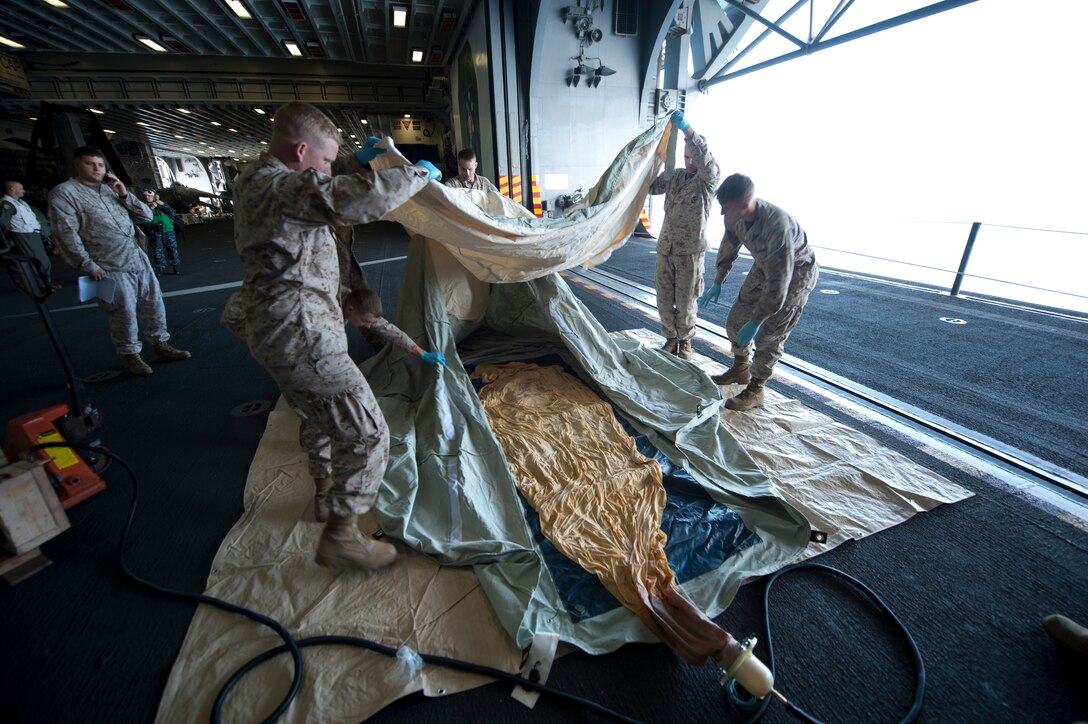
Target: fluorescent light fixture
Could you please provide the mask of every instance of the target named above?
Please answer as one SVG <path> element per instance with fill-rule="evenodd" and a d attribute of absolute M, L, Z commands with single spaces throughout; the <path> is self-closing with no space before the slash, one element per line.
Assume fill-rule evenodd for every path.
<path fill-rule="evenodd" d="M 10 47 L 15 48 L 23 48 L 26 47 L 22 44 L 3 36 L 0 36 L 0 44 Z"/>
<path fill-rule="evenodd" d="M 392 7 L 393 17 L 393 27 L 398 28 L 405 28 L 407 24 L 407 8 L 395 5 Z"/>
<path fill-rule="evenodd" d="M 227 6 L 239 17 L 243 19 L 250 19 L 252 16 L 246 7 L 238 0 L 224 0 Z"/>
<path fill-rule="evenodd" d="M 411 114 L 404 114 L 404 118 L 409 119 L 411 118 Z"/>
<path fill-rule="evenodd" d="M 152 50 L 158 52 L 167 52 L 167 49 L 147 36 L 136 36 L 136 39 L 141 43 Z"/>
<path fill-rule="evenodd" d="M 66 3 L 61 0 L 45 0 L 46 3 L 56 8 L 60 8 L 64 9 L 70 7 Z"/>
<path fill-rule="evenodd" d="M 254 109 L 256 113 L 263 115 L 267 113 L 261 108 L 256 108 Z"/>
<path fill-rule="evenodd" d="M 175 135 L 173 136 L 177 139 L 182 139 L 185 138 L 181 135 Z"/>
<path fill-rule="evenodd" d="M 336 128 L 337 132 L 343 132 L 343 129 L 339 127 Z"/>
<path fill-rule="evenodd" d="M 296 43 L 289 41 L 283 41 L 284 45 L 288 51 L 292 56 L 301 57 L 302 53 L 299 47 Z"/>
<path fill-rule="evenodd" d="M 135 125 L 147 127 L 151 124 L 141 121 L 137 121 L 136 123 L 135 121 Z"/>
<path fill-rule="evenodd" d="M 220 122 L 216 121 L 212 120 L 214 121 L 210 121 L 210 125 L 211 125 L 219 127 L 222 125 Z"/>
<path fill-rule="evenodd" d="M 237 133 L 238 132 L 237 129 L 233 128 L 228 128 L 229 132 Z"/>
<path fill-rule="evenodd" d="M 421 63 L 423 59 L 423 50 L 419 48 L 413 48 L 411 52 L 411 62 L 416 63 Z"/>
<path fill-rule="evenodd" d="M 116 131 L 114 130 L 107 129 L 103 129 L 103 133 L 107 134 L 111 134 L 111 135 L 116 133 Z"/>
<path fill-rule="evenodd" d="M 89 109 L 92 113 L 99 114 L 105 114 L 105 112 L 106 111 L 98 109 L 93 108 Z"/>
<path fill-rule="evenodd" d="M 267 142 L 262 140 L 260 143 L 262 145 L 268 145 Z"/>
<path fill-rule="evenodd" d="M 360 119 L 360 122 L 365 125 L 368 125 L 368 121 L 365 119 Z"/>
<path fill-rule="evenodd" d="M 189 109 L 181 107 L 176 108 L 176 110 L 180 113 L 185 114 L 187 115 L 192 113 Z"/>

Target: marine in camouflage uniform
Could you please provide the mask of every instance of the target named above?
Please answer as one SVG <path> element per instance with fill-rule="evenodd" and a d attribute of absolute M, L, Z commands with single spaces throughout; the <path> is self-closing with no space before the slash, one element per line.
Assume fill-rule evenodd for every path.
<path fill-rule="evenodd" d="M 465 148 L 457 154 L 457 162 L 459 170 L 458 175 L 446 181 L 446 185 L 451 188 L 499 192 L 494 184 L 487 178 L 475 173 L 478 163 L 474 150 Z"/>
<path fill-rule="evenodd" d="M 808 298 L 818 280 L 819 268 L 805 232 L 795 219 L 782 209 L 761 199 L 754 198 L 754 187 L 748 178 L 737 174 L 726 179 L 719 194 L 726 220 L 726 232 L 717 254 L 715 284 L 719 286 L 725 281 L 743 246 L 753 256 L 753 264 L 727 317 L 726 328 L 733 345 L 734 363 L 729 371 L 712 379 L 719 384 L 748 383 L 746 389 L 726 403 L 730 409 L 744 410 L 763 405 L 763 384 L 771 377 L 774 366 L 782 356 L 785 343 L 800 318 Z M 727 188 L 732 182 L 737 189 L 748 188 L 746 206 L 743 199 L 730 199 Z M 755 342 L 755 358 L 750 360 L 753 338 Z"/>
<path fill-rule="evenodd" d="M 448 187 L 453 188 L 458 188 L 471 190 L 498 191 L 497 187 L 487 178 L 476 174 L 472 181 L 468 181 L 461 174 L 445 182 Z"/>
<path fill-rule="evenodd" d="M 665 215 L 656 250 L 657 256 L 654 280 L 662 332 L 666 338 L 665 351 L 690 360 L 692 354 L 691 343 L 697 320 L 697 300 L 703 289 L 703 259 L 707 248 L 706 227 L 720 173 L 718 165 L 707 147 L 706 139 L 688 127 L 685 133 L 685 168 L 662 173 L 650 185 L 650 194 L 665 194 Z"/>
<path fill-rule="evenodd" d="M 63 259 L 81 273 L 97 280 L 107 276 L 116 286 L 113 301 L 96 300 L 108 316 L 112 340 L 119 354 L 125 357 L 128 368 L 135 375 L 151 374 L 152 369 L 141 359 L 138 329 L 142 325 L 146 337 L 152 342 L 158 359 L 169 361 L 188 359 L 190 352 L 175 349 L 166 342 L 170 339 L 161 291 L 147 256 L 135 243 L 136 232 L 133 219 L 138 223 L 148 222 L 152 216 L 150 209 L 115 178 L 104 184 L 105 167 L 101 152 L 89 147 L 82 147 L 75 150 L 77 176 L 53 188 L 49 195 L 49 217 L 54 241 Z"/>
<path fill-rule="evenodd" d="M 339 298 L 342 286 L 335 228 L 375 221 L 426 186 L 426 172 L 418 167 L 404 166 L 369 173 L 329 176 L 315 170 L 293 171 L 279 159 L 267 153 L 240 175 L 235 186 L 235 242 L 246 272 L 242 289 L 232 299 L 223 315 L 225 323 L 245 338 L 255 359 L 274 377 L 284 397 L 301 420 L 300 442 L 309 455 L 310 471 L 316 481 L 332 478 L 328 498 L 331 514 L 346 517 L 365 513 L 372 507 L 388 460 L 389 433 L 376 399 L 357 366 L 349 357 L 345 325 Z"/>

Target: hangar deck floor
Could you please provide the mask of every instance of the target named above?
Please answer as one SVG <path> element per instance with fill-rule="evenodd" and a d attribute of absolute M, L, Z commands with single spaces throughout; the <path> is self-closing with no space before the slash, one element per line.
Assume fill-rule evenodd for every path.
<path fill-rule="evenodd" d="M 772 380 L 777 389 L 793 394 L 976 493 L 972 499 L 933 511 L 857 543 L 842 546 L 816 559 L 858 577 L 880 592 L 910 629 L 926 660 L 927 684 L 924 721 L 1073 721 L 1088 717 L 1087 665 L 1058 649 L 1039 626 L 1043 616 L 1057 612 L 1088 622 L 1088 526 L 1081 502 L 1024 482 L 1015 488 L 1002 476 L 862 418 L 811 387 Z M 141 380 L 122 375 L 89 385 L 89 395 L 104 416 L 103 443 L 129 462 L 140 476 L 141 496 L 129 559 L 133 568 L 176 588 L 201 591 L 219 542 L 241 513 L 241 488 L 264 426 L 264 415 L 232 416 L 246 402 L 277 399 L 274 383 L 217 320 L 224 302 L 241 278 L 228 221 L 189 228 L 182 246 L 183 274 L 162 279 L 174 343 L 195 353 L 190 362 L 154 365 L 155 374 Z M 820 288 L 836 288 L 840 295 L 815 295 L 787 350 L 791 355 L 940 415 L 1081 476 L 1085 475 L 1085 324 L 826 273 Z M 69 510 L 72 528 L 43 547 L 55 564 L 0 595 L 3 665 L 0 680 L 0 720 L 15 722 L 134 722 L 153 720 L 164 684 L 193 614 L 193 606 L 150 595 L 127 582 L 117 566 L 117 546 L 130 504 L 129 484 L 117 470 L 110 470 L 106 491 Z M 876 617 L 841 587 L 806 574 L 783 581 L 773 600 L 780 690 L 823 720 L 888 720 L 909 707 L 913 672 Z M 716 671 L 690 668 L 661 645 L 630 645 L 607 657 L 572 654 L 554 669 L 549 683 L 645 721 L 740 721 L 717 685 Z M 0 291 L 2 419 L 66 401 L 63 375 L 31 302 L 4 281 Z M 532 712 L 509 700 L 509 686 L 496 684 L 437 701 L 412 696 L 385 709 L 373 721 L 589 721 L 597 718 L 544 698 Z M 79 375 L 120 368 L 101 312 L 78 304 L 72 271 L 58 264 L 58 280 L 66 286 L 47 302 Z M 407 241 L 396 226 L 377 223 L 355 250 L 389 311 L 394 309 Z M 576 293 L 609 330 L 657 327 L 641 313 L 576 284 Z M 633 239 L 603 269 L 645 285 L 653 278 L 652 245 Z M 718 622 L 738 635 L 758 630 L 759 585 L 746 586 Z M 915 342 L 898 330 L 922 327 L 943 315 L 978 321 L 984 332 L 970 340 L 933 331 Z M 721 298 L 727 305 L 745 268 L 743 259 Z M 782 708 L 772 704 L 766 721 L 789 721 Z M 712 307 L 705 319 L 722 324 L 725 307 Z M 352 353 L 366 355 L 367 345 L 353 333 Z M 698 349 L 720 359 L 722 354 L 699 342 Z"/>

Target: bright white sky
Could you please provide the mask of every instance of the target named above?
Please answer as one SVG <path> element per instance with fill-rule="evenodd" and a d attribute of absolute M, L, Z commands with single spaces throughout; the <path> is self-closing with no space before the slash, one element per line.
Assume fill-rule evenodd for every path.
<path fill-rule="evenodd" d="M 981 1 L 713 86 L 708 94 L 689 99 L 689 121 L 707 139 L 725 174 L 740 171 L 755 179 L 757 195 L 785 208 L 826 242 L 845 226 L 876 228 L 887 222 L 984 222 L 1088 233 L 1088 92 L 1088 0 L 1056 0 L 1040 3 L 1006 0 Z M 858 0 L 848 12 L 878 13 L 878 18 L 856 17 L 847 30 L 929 3 L 885 0 Z M 1077 267 L 1083 272 L 1088 236 L 1048 235 L 1048 244 L 1060 237 L 1080 258 Z M 957 225 L 948 255 L 954 268 L 967 235 Z M 774 56 L 796 48 L 777 37 Z M 817 25 L 834 4 L 817 2 Z M 803 38 L 809 25 L 805 9 L 800 27 L 788 27 Z M 785 10 L 790 3 L 772 2 L 770 16 Z M 1022 259 L 1026 250 L 1013 243 L 1008 252 Z M 1069 282 L 1088 294 L 1080 275 Z M 835 238 L 840 247 L 850 240 Z"/>

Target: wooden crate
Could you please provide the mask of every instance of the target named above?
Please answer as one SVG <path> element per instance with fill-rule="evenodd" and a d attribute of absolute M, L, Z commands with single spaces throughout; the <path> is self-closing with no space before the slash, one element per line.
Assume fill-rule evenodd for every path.
<path fill-rule="evenodd" d="M 40 461 L 18 461 L 0 469 L 0 547 L 17 556 L 28 553 L 70 527 L 69 521 Z"/>

